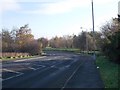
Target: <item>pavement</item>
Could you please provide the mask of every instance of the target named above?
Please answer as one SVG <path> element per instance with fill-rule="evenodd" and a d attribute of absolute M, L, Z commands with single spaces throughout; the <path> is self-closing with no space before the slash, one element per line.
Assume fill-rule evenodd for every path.
<path fill-rule="evenodd" d="M 2 64 L 2 86 L 3 90 L 5 88 L 59 88 L 62 90 L 66 88 L 104 88 L 104 85 L 101 79 L 100 75 L 99 70 L 95 64 L 95 62 L 91 56 L 85 56 L 77 54 L 71 52 L 53 51 L 48 51 L 47 53 L 46 51 L 46 56 L 39 57 L 30 59 L 14 60 L 10 61 L 3 61 Z"/>

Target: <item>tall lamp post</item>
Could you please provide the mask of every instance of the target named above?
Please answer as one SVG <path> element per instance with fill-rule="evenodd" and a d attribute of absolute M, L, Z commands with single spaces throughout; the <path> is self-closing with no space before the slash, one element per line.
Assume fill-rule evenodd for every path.
<path fill-rule="evenodd" d="M 96 59 L 95 52 L 95 39 L 94 26 L 94 9 L 93 4 L 93 0 L 91 0 L 92 8 L 92 18 L 93 30 L 93 42 L 94 46 L 93 44 L 94 51 L 93 56 L 94 61 Z"/>

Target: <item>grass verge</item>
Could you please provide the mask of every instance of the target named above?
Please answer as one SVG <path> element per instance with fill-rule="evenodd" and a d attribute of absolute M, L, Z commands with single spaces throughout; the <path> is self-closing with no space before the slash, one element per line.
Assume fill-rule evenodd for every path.
<path fill-rule="evenodd" d="M 108 60 L 106 57 L 102 56 L 98 56 L 96 62 L 97 66 L 99 66 L 99 68 L 102 80 L 103 80 L 105 87 L 106 88 L 120 88 L 118 84 L 120 83 L 118 81 L 120 80 L 119 77 L 119 73 L 120 65 L 114 63 Z"/>
<path fill-rule="evenodd" d="M 80 50 L 75 48 L 54 48 L 48 47 L 43 50 L 44 51 L 62 51 L 75 52 L 80 52 Z"/>

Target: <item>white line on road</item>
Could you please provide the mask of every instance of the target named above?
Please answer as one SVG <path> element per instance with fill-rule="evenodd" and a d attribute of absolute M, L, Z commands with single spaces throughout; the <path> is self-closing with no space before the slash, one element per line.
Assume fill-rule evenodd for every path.
<path fill-rule="evenodd" d="M 41 56 L 43 57 L 32 58 L 19 60 L 13 61 L 15 62 L 19 62 L 24 61 L 28 60 L 26 61 L 36 59 L 45 58 L 47 56 Z"/>
<path fill-rule="evenodd" d="M 62 90 L 64 89 L 70 80 L 74 75 L 80 67 L 82 65 L 80 64 L 74 71 L 71 75 L 66 81 L 61 89 Z"/>
<path fill-rule="evenodd" d="M 47 66 L 43 65 L 33 64 L 36 66 L 40 66 L 38 68 L 28 67 L 29 69 L 36 70 L 46 67 Z"/>
<path fill-rule="evenodd" d="M 34 70 L 34 71 L 42 68 L 46 66 L 43 66 L 38 68 L 29 67 L 27 68 Z"/>
<path fill-rule="evenodd" d="M 22 75 L 24 74 L 22 73 L 15 75 L 5 79 L 2 79 L 2 81 L 8 80 Z"/>
<path fill-rule="evenodd" d="M 36 66 L 47 67 L 45 65 L 33 64 Z"/>
<path fill-rule="evenodd" d="M 53 68 L 54 66 L 55 68 L 55 65 L 51 65 L 53 66 L 49 66 Z"/>
<path fill-rule="evenodd" d="M 71 67 L 69 66 L 71 65 L 68 65 L 64 67 L 68 68 Z"/>
<path fill-rule="evenodd" d="M 16 73 L 20 73 L 22 72 L 13 71 L 15 70 L 6 69 L 2 69 L 5 71 Z"/>
<path fill-rule="evenodd" d="M 37 70 L 37 69 L 32 67 L 28 67 L 28 68 L 33 70 Z"/>
<path fill-rule="evenodd" d="M 0 76 L 2 76 L 2 73 L 0 73 Z"/>
<path fill-rule="evenodd" d="M 18 75 L 15 75 L 1 80 L 3 81 L 14 78 L 15 77 L 21 76 L 21 75 L 25 73 L 18 72 L 13 70 L 6 69 L 2 69 L 5 71 L 12 72 L 12 73 L 16 73 Z"/>

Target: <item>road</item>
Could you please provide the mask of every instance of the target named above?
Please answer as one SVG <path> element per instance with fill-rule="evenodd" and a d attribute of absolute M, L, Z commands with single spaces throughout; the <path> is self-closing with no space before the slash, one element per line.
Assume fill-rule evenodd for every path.
<path fill-rule="evenodd" d="M 95 62 L 92 58 L 91 56 L 87 56 L 79 55 L 74 53 L 66 52 L 50 51 L 45 53 L 48 55 L 44 56 L 31 59 L 16 60 L 6 61 L 2 62 L 2 87 L 5 88 L 59 88 L 62 90 L 65 88 L 104 88 L 103 82 L 102 81 L 98 70 L 96 67 Z"/>

